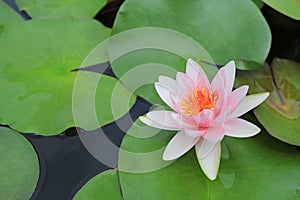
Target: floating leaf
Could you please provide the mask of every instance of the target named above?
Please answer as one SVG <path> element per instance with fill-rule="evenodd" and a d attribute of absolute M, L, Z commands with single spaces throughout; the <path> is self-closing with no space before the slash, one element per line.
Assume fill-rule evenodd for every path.
<path fill-rule="evenodd" d="M 88 0 L 90 1 L 82 0 L 71 1 L 67 0 L 16 0 L 17 3 L 20 9 L 25 11 L 33 18 L 50 18 L 48 17 L 55 18 L 63 17 L 82 18 L 92 18 L 105 4 L 107 0 Z"/>
<path fill-rule="evenodd" d="M 203 0 L 180 1 L 168 0 L 154 0 L 150 1 L 146 0 L 126 0 L 122 6 L 118 14 L 112 31 L 114 36 L 111 38 L 109 48 L 109 56 L 112 66 L 114 72 L 130 90 L 145 98 L 153 104 L 160 103 L 154 90 L 153 83 L 157 81 L 159 75 L 165 75 L 174 77 L 177 71 L 184 71 L 187 58 L 192 58 L 199 63 L 203 65 L 206 71 L 211 71 L 212 66 L 209 66 L 200 61 L 205 61 L 211 63 L 224 64 L 233 59 L 255 63 L 252 65 L 238 65 L 238 67 L 249 69 L 258 67 L 257 63 L 263 63 L 268 53 L 270 47 L 271 39 L 270 31 L 266 22 L 260 11 L 254 3 L 248 0 L 235 1 L 231 0 L 222 1 L 214 0 L 209 1 Z"/>
<path fill-rule="evenodd" d="M 118 174 L 116 170 L 108 170 L 99 174 L 93 178 L 81 188 L 81 190 L 77 193 L 73 199 L 76 200 L 97 200 L 101 199 L 106 200 L 121 200 L 123 199 L 121 195 L 120 189 L 118 183 Z"/>
<path fill-rule="evenodd" d="M 5 33 L 0 38 L 0 88 L 2 92 L 0 100 L 1 105 L 0 110 L 0 123 L 9 125 L 15 129 L 24 132 L 32 132 L 47 135 L 51 135 L 59 133 L 68 128 L 75 125 L 89 130 L 94 129 L 113 121 L 128 111 L 128 107 L 123 106 L 117 113 L 112 113 L 111 98 L 114 93 L 116 101 L 121 105 L 129 99 L 132 95 L 123 87 L 118 87 L 118 92 L 114 89 L 116 85 L 120 85 L 116 79 L 96 73 L 88 72 L 76 72 L 72 70 L 80 67 L 84 59 L 92 50 L 95 46 L 109 36 L 110 31 L 97 22 L 92 20 L 51 19 L 43 20 L 32 20 L 28 22 L 12 26 L 5 26 Z M 76 116 L 80 115 L 79 119 L 75 123 L 73 118 L 72 107 L 72 99 L 76 98 L 73 108 L 76 112 Z M 104 58 L 100 54 L 98 58 Z M 134 98 L 130 103 L 133 104 Z"/>
<path fill-rule="evenodd" d="M 222 159 L 219 173 L 216 181 L 211 181 L 205 177 L 200 168 L 194 150 L 190 150 L 188 154 L 176 160 L 172 163 L 163 164 L 161 152 L 175 132 L 160 131 L 149 127 L 142 127 L 137 124 L 128 133 L 125 137 L 122 144 L 119 161 L 120 173 L 120 180 L 123 196 L 125 200 L 152 199 L 169 200 L 168 199 L 180 200 L 185 199 L 218 199 L 222 200 L 243 199 L 247 200 L 258 199 L 298 199 L 297 192 L 300 182 L 300 162 L 299 151 L 295 148 L 272 138 L 264 130 L 256 137 L 245 139 L 241 139 L 226 137 L 222 142 Z M 149 169 L 151 163 L 161 163 L 160 168 L 152 168 L 152 173 Z M 146 129 L 150 133 L 152 129 L 152 134 L 147 138 L 143 137 Z M 151 160 L 147 159 L 148 155 L 152 155 Z M 141 169 L 145 169 L 143 174 Z"/>
<path fill-rule="evenodd" d="M 213 61 L 204 49 L 193 39 L 175 31 L 159 28 L 145 28 L 141 29 L 135 29 L 113 37 L 110 39 L 109 48 L 110 49 L 109 56 L 113 70 L 119 78 L 123 84 L 133 92 L 145 98 L 153 104 L 162 103 L 156 92 L 154 90 L 154 82 L 157 82 L 159 76 L 163 75 L 175 78 L 177 72 L 186 70 L 185 69 L 186 60 L 182 59 L 184 57 L 188 58 L 197 56 L 197 60 L 201 59 L 212 63 Z M 209 78 L 213 77 L 217 71 L 217 67 L 207 65 L 202 63 L 205 71 Z M 158 37 L 158 40 L 154 40 L 154 37 Z M 140 50 L 135 50 L 135 49 L 143 48 Z M 175 52 L 173 54 L 168 52 Z M 120 59 L 117 58 L 121 55 Z"/>
<path fill-rule="evenodd" d="M 263 4 L 262 0 L 252 0 L 257 6 L 257 7 L 261 9 L 263 7 L 264 3 Z"/>
<path fill-rule="evenodd" d="M 0 1 L 0 34 L 2 31 L 2 26 L 5 25 L 17 22 L 22 22 L 23 20 L 20 15 L 19 15 L 3 1 Z"/>
<path fill-rule="evenodd" d="M 279 139 L 288 143 L 300 146 L 300 104 L 300 79 L 299 75 L 300 71 L 300 64 L 295 62 L 283 59 L 274 59 L 271 67 L 267 66 L 259 70 L 243 72 L 239 72 L 236 86 L 244 84 L 250 85 L 250 93 L 255 93 L 263 91 L 269 91 L 271 94 L 267 101 L 254 110 L 258 119 L 270 134 Z"/>
<path fill-rule="evenodd" d="M 270 6 L 276 10 L 294 19 L 299 20 L 300 20 L 300 1 L 298 0 L 262 0 L 262 1 Z"/>
<path fill-rule="evenodd" d="M 39 165 L 37 156 L 33 148 L 27 139 L 20 134 L 8 128 L 0 127 L 0 162 L 1 160 L 0 173 L 1 178 L 0 185 L 0 199 L 7 200 L 19 200 L 30 199 L 34 190 L 36 186 L 39 175 Z"/>
<path fill-rule="evenodd" d="M 175 1 L 170 0 L 166 2 L 161 0 L 147 1 L 143 1 L 143 5 L 139 0 L 128 0 L 123 5 L 117 17 L 113 30 L 113 34 L 139 27 L 163 27 L 178 31 L 191 37 L 201 44 L 218 64 L 226 64 L 229 60 L 238 58 L 250 60 L 262 63 L 267 55 L 270 45 L 270 32 L 267 24 L 259 10 L 250 2 L 246 0 L 240 1 L 226 0 L 221 3 L 216 0 L 211 1 L 197 0 L 193 0 L 189 2 Z M 251 44 L 256 47 L 255 49 L 248 46 Z M 240 47 L 245 47 L 242 52 Z M 255 31 L 250 37 L 249 32 L 253 33 Z M 139 9 L 135 9 L 139 6 Z"/>

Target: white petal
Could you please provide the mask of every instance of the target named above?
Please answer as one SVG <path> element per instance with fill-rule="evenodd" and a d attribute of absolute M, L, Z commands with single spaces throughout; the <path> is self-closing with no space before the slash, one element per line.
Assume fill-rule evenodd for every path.
<path fill-rule="evenodd" d="M 225 91 L 225 80 L 224 69 L 220 69 L 216 75 L 213 79 L 211 85 L 212 90 L 214 95 L 217 96 L 217 99 L 214 112 L 216 114 L 214 115 L 219 115 L 225 109 L 227 97 L 228 94 Z"/>
<path fill-rule="evenodd" d="M 142 122 L 143 122 L 148 125 L 151 126 L 162 129 L 169 130 L 179 130 L 181 129 L 179 124 L 173 120 L 174 119 L 170 116 L 175 113 L 171 111 L 159 110 L 157 111 L 152 111 L 146 114 L 148 120 L 141 118 Z M 149 120 L 151 121 L 150 124 L 149 125 Z M 155 124 L 151 124 L 151 123 L 153 123 Z"/>
<path fill-rule="evenodd" d="M 178 88 L 176 80 L 173 79 L 169 77 L 165 76 L 159 76 L 159 82 L 165 85 L 171 89 L 173 93 L 176 93 L 177 92 Z"/>
<path fill-rule="evenodd" d="M 193 138 L 198 137 L 200 137 L 207 132 L 207 128 L 204 128 L 200 130 L 196 130 L 184 129 L 185 134 L 190 137 L 195 137 Z"/>
<path fill-rule="evenodd" d="M 201 67 L 201 66 L 196 63 L 193 59 L 189 58 L 186 65 L 186 74 L 192 79 L 194 83 L 200 83 L 204 85 L 199 87 L 201 88 L 203 87 L 207 89 L 209 89 L 210 88 L 210 84 L 208 79 L 205 73 Z"/>
<path fill-rule="evenodd" d="M 245 120 L 237 118 L 233 118 L 235 119 L 229 119 L 225 124 L 225 135 L 229 136 L 234 137 L 242 138 L 249 137 L 253 136 L 260 132 L 260 128 L 259 128 L 255 125 Z"/>
<path fill-rule="evenodd" d="M 232 113 L 230 116 L 232 118 L 236 118 L 246 113 L 260 104 L 265 100 L 266 100 L 269 95 L 268 91 L 263 93 L 260 93 L 246 96 L 241 102 L 238 106 Z"/>
<path fill-rule="evenodd" d="M 215 145 L 219 143 L 220 141 L 220 140 L 213 142 L 215 141 L 210 141 L 206 139 L 203 136 L 200 141 L 197 144 L 197 155 L 199 159 L 203 159 L 210 154 L 213 149 L 214 149 Z"/>
<path fill-rule="evenodd" d="M 163 154 L 163 160 L 169 161 L 167 160 L 173 160 L 178 158 L 184 154 L 188 151 L 196 144 L 199 139 L 200 138 L 195 138 L 187 136 L 184 132 L 185 131 L 180 131 L 174 136 L 168 144 Z"/>
<path fill-rule="evenodd" d="M 221 141 L 223 139 L 225 132 L 224 133 L 224 128 L 227 117 L 227 112 L 224 112 L 216 118 L 210 125 L 207 132 L 203 137 L 204 138 L 209 141 L 213 144 L 214 144 Z M 207 156 L 206 155 L 207 152 L 208 154 L 210 149 L 204 148 L 206 149 L 206 154 L 203 150 L 203 156 Z M 229 108 L 230 110 L 230 107 Z"/>
<path fill-rule="evenodd" d="M 172 119 L 177 123 L 180 128 L 180 129 L 184 129 L 184 128 L 188 129 L 192 129 L 196 130 L 198 129 L 198 125 L 191 120 L 186 119 L 183 115 L 176 113 L 172 113 L 171 116 Z"/>
<path fill-rule="evenodd" d="M 228 111 L 228 113 L 230 113 L 235 110 L 240 103 L 245 97 L 247 94 L 249 86 L 245 85 L 243 86 L 242 86 L 236 89 L 232 92 L 229 95 L 227 101 L 227 107 L 229 107 L 230 106 L 232 111 Z"/>
<path fill-rule="evenodd" d="M 165 129 L 167 128 L 162 125 L 157 123 L 156 123 L 147 117 L 143 116 L 140 116 L 139 119 L 141 121 L 147 125 L 155 128 L 161 129 Z M 166 130 L 180 130 L 176 128 L 171 129 L 173 128 L 169 128 Z"/>
<path fill-rule="evenodd" d="M 200 165 L 205 175 L 211 180 L 215 180 L 217 176 L 220 163 L 221 151 L 221 143 L 217 143 L 209 154 L 204 158 L 199 157 L 199 152 L 201 148 L 202 144 L 200 142 L 196 144 L 195 149 L 196 147 L 196 152 L 198 159 Z"/>
<path fill-rule="evenodd" d="M 226 81 L 226 89 L 225 87 L 227 94 L 232 91 L 233 86 L 234 84 L 236 68 L 235 63 L 234 61 L 231 61 L 224 66 L 224 70 Z"/>
<path fill-rule="evenodd" d="M 155 82 L 155 87 L 157 92 L 161 98 L 168 106 L 174 110 L 176 110 L 176 104 L 175 106 L 171 98 L 172 91 L 166 86 L 165 85 L 158 82 L 156 84 Z"/>
<path fill-rule="evenodd" d="M 223 93 L 222 98 L 226 99 L 232 90 L 234 82 L 235 76 L 235 65 L 234 61 L 232 61 L 228 63 L 218 71 L 211 84 L 214 93 L 216 91 L 218 94 L 219 95 Z"/>
<path fill-rule="evenodd" d="M 176 76 L 176 78 L 177 84 L 179 88 L 178 89 L 178 96 L 180 95 L 182 97 L 186 97 L 190 96 L 190 93 L 192 90 L 193 92 L 196 87 L 196 86 L 190 77 L 189 77 L 185 74 L 181 72 L 178 72 Z"/>
<path fill-rule="evenodd" d="M 204 127 L 209 127 L 209 126 L 212 121 L 214 116 L 214 112 L 211 110 L 209 109 L 205 109 L 201 111 L 197 116 L 193 116 L 193 117 L 199 126 Z"/>

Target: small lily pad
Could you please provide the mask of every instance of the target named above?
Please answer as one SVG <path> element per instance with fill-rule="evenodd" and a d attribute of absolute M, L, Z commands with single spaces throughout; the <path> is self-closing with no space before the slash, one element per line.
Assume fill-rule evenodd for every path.
<path fill-rule="evenodd" d="M 279 0 L 262 0 L 263 2 L 267 4 L 271 7 L 280 12 L 294 19 L 299 20 L 300 20 L 300 4 L 299 0 L 283 0 L 285 1 Z"/>
<path fill-rule="evenodd" d="M 79 18 L 92 18 L 105 4 L 107 0 L 88 0 L 90 1 L 82 0 L 71 1 L 69 0 L 16 0 L 17 3 L 20 9 L 25 11 L 33 18 L 58 18 L 62 17 Z"/>
<path fill-rule="evenodd" d="M 162 151 L 175 132 L 165 131 L 142 126 L 137 122 L 124 138 L 121 148 L 119 162 L 119 173 L 121 186 L 124 199 L 132 200 L 147 199 L 156 199 L 165 200 L 172 199 L 176 200 L 189 199 L 203 199 L 207 200 L 211 199 L 222 200 L 243 199 L 247 200 L 258 199 L 297 199 L 297 190 L 299 186 L 300 174 L 300 159 L 298 150 L 269 136 L 264 130 L 257 136 L 252 138 L 242 139 L 227 137 L 222 141 L 222 155 L 220 169 L 218 174 L 218 178 L 214 181 L 210 181 L 202 172 L 198 163 L 194 150 L 190 150 L 187 154 L 171 163 L 162 161 Z M 148 138 L 143 137 L 146 128 L 149 134 L 152 131 Z M 156 167 L 152 167 L 155 163 Z"/>
<path fill-rule="evenodd" d="M 89 20 L 55 19 L 41 19 L 4 27 L 5 33 L 0 36 L 0 83 L 1 96 L 0 101 L 1 105 L 0 110 L 0 123 L 9 125 L 15 129 L 22 132 L 31 132 L 46 135 L 52 135 L 60 133 L 64 130 L 72 126 L 77 126 L 89 130 L 95 129 L 113 121 L 121 116 L 129 110 L 130 105 L 124 106 L 117 112 L 113 113 L 111 102 L 112 94 L 119 105 L 123 105 L 122 101 L 127 102 L 127 99 L 131 97 L 131 93 L 119 84 L 117 79 L 100 74 L 90 72 L 72 71 L 79 68 L 84 60 L 97 44 L 108 38 L 111 31 L 95 21 Z M 74 121 L 72 109 L 81 118 L 75 122 Z M 117 84 L 119 86 L 117 91 L 114 89 Z M 99 59 L 103 59 L 103 55 L 99 55 Z M 96 122 L 90 120 L 96 118 Z M 72 105 L 75 98 L 76 102 Z"/>
<path fill-rule="evenodd" d="M 74 197 L 73 199 L 76 200 L 97 200 L 101 199 L 106 200 L 123 200 L 118 182 L 118 172 L 115 170 L 108 170 L 106 171 L 101 173 L 94 177 L 81 188 Z"/>
<path fill-rule="evenodd" d="M 39 175 L 39 165 L 38 158 L 31 144 L 25 137 L 18 133 L 8 128 L 0 127 L 0 158 L 1 162 L 0 171 L 1 180 L 0 183 L 0 199 L 7 200 L 19 200 L 30 199 L 34 190 L 36 186 Z"/>
<path fill-rule="evenodd" d="M 252 71 L 239 72 L 237 77 L 236 86 L 245 84 L 250 86 L 249 93 L 255 93 L 264 91 L 268 91 L 271 93 L 269 98 L 254 111 L 256 116 L 258 119 L 270 134 L 279 139 L 288 143 L 300 146 L 300 86 L 300 80 L 299 76 L 300 72 L 300 64 L 295 62 L 283 59 L 279 59 L 275 58 L 270 66 L 266 65 L 265 67 L 258 70 Z"/>

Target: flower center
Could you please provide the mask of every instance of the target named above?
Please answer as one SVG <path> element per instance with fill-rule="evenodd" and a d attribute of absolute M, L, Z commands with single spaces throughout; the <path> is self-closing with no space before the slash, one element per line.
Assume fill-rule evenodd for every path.
<path fill-rule="evenodd" d="M 205 91 L 205 87 L 200 90 L 201 89 L 197 87 L 195 90 L 196 91 L 190 91 L 190 95 L 185 97 L 180 101 L 183 112 L 188 115 L 193 115 L 195 116 L 199 114 L 202 110 L 207 109 L 214 110 L 215 104 L 216 104 L 217 96 L 213 96 L 211 91 Z"/>

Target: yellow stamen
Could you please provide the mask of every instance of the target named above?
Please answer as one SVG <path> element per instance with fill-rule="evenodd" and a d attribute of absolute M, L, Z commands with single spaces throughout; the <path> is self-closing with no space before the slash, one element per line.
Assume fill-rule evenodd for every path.
<path fill-rule="evenodd" d="M 196 91 L 190 91 L 189 93 L 190 95 L 183 98 L 180 103 L 181 103 L 181 107 L 184 113 L 188 115 L 198 115 L 203 109 L 207 109 L 214 110 L 215 104 L 216 104 L 217 96 L 213 96 L 212 91 L 205 91 L 205 87 L 200 90 L 201 89 L 197 87 L 195 90 Z"/>

